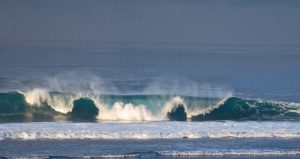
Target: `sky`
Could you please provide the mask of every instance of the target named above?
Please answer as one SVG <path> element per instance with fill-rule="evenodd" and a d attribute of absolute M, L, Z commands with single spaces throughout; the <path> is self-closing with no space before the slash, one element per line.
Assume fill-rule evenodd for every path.
<path fill-rule="evenodd" d="M 300 1 L 296 0 L 187 0 L 42 0 L 0 0 L 0 46 L 4 46 L 17 45 L 19 41 L 28 41 L 34 43 L 38 41 L 53 42 L 118 42 L 141 43 L 155 43 L 222 44 L 295 45 L 300 45 Z"/>
<path fill-rule="evenodd" d="M 126 90 L 129 87 L 135 88 L 145 82 L 160 80 L 161 78 L 186 79 L 194 81 L 200 84 L 211 83 L 227 87 L 237 92 L 247 94 L 259 96 L 278 96 L 299 101 L 300 57 L 300 0 L 0 0 L 0 87 L 7 89 L 17 90 L 21 86 L 30 86 L 45 82 L 40 77 L 51 77 L 70 72 L 74 72 L 82 76 L 81 72 L 88 72 L 109 81 L 113 81 Z"/>

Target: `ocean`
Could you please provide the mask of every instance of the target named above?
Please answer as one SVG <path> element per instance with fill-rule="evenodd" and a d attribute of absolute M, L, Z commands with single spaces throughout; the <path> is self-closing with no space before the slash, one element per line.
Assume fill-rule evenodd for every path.
<path fill-rule="evenodd" d="M 52 47 L 43 46 L 42 40 L 37 46 L 22 43 L 17 47 L 0 47 L 0 158 L 156 158 L 273 158 L 300 158 L 300 53 L 300 45 L 244 45 L 198 44 L 138 43 L 90 43 L 74 45 L 65 44 Z"/>

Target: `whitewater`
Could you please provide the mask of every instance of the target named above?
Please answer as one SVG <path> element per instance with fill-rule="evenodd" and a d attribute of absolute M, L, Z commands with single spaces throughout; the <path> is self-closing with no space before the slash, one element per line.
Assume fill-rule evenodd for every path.
<path fill-rule="evenodd" d="M 203 48 L 188 51 L 184 56 L 175 49 L 166 50 L 157 48 L 151 51 L 159 53 L 140 55 L 139 50 L 122 48 L 115 51 L 115 47 L 105 49 L 111 51 L 110 54 L 93 52 L 92 50 L 50 50 L 46 53 L 24 48 L 30 54 L 18 62 L 2 60 L 11 56 L 16 57 L 20 50 L 7 50 L 6 56 L 0 55 L 0 157 L 17 158 L 49 158 L 54 157 L 95 158 L 183 158 L 187 157 L 218 158 L 242 158 L 246 156 L 252 159 L 261 158 L 265 156 L 273 159 L 284 158 L 297 159 L 300 154 L 300 127 L 299 68 L 299 54 L 291 54 L 283 60 L 281 54 L 271 55 L 259 53 L 277 50 L 285 51 L 293 48 L 254 47 L 251 51 L 256 54 L 221 54 L 195 53 Z M 240 46 L 228 46 L 224 48 L 240 51 L 250 49 Z M 207 46 L 206 50 L 211 48 L 216 51 L 222 51 L 224 46 Z M 48 61 L 40 57 L 40 54 L 54 57 Z M 66 59 L 61 62 L 57 59 Z M 35 57 L 34 61 L 29 57 Z"/>
<path fill-rule="evenodd" d="M 174 90 L 166 89 L 147 89 L 143 87 L 146 91 L 122 92 L 100 91 L 105 85 L 100 82 L 101 86 L 97 86 L 98 79 L 86 80 L 79 84 L 73 83 L 68 80 L 55 80 L 55 87 L 51 79 L 51 87 L 35 87 L 27 89 L 4 91 L 0 92 L 0 157 L 21 158 L 49 158 L 53 157 L 96 158 L 174 158 L 205 157 L 216 158 L 241 157 L 246 156 L 254 158 L 263 156 L 284 157 L 292 159 L 299 157 L 300 153 L 299 141 L 300 137 L 300 103 L 292 101 L 268 100 L 236 96 L 232 92 L 218 87 L 208 89 L 191 89 L 188 84 L 179 87 Z M 162 85 L 156 84 L 149 87 L 162 87 Z M 84 148 L 77 145 L 91 145 Z M 211 93 L 194 93 L 192 92 L 206 92 Z M 11 151 L 18 148 L 18 151 Z M 108 90 L 112 90 L 111 85 Z M 69 147 L 66 151 L 64 147 Z M 54 148 L 47 149 L 50 146 Z"/>
<path fill-rule="evenodd" d="M 300 138 L 300 125 L 296 122 L 266 122 L 248 121 L 244 122 L 224 121 L 189 122 L 175 122 L 161 121 L 159 122 L 116 123 L 107 122 L 105 123 L 65 123 L 55 122 L 19 123 L 12 123 L 0 124 L 0 140 L 13 139 L 27 140 L 48 139 L 56 139 L 60 140 L 71 139 L 91 139 L 95 140 L 104 139 L 144 139 L 142 140 L 151 139 L 177 139 L 186 138 L 190 139 L 213 138 Z"/>
<path fill-rule="evenodd" d="M 165 120 L 186 121 L 202 121 L 225 120 L 261 120 L 286 121 L 284 120 L 297 121 L 300 119 L 300 103 L 279 102 L 245 99 L 232 96 L 218 97 L 206 97 L 178 95 L 113 95 L 104 95 L 89 93 L 82 94 L 80 93 L 72 93 L 50 92 L 44 89 L 34 89 L 26 92 L 16 92 L 0 93 L 0 117 L 1 121 L 18 120 L 22 122 L 43 121 L 161 121 Z"/>

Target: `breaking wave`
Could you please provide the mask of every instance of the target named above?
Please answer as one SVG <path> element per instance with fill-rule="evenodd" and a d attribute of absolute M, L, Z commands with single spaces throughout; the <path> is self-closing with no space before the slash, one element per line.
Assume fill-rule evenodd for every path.
<path fill-rule="evenodd" d="M 56 121 L 158 121 L 165 120 L 188 121 L 201 121 L 224 120 L 276 120 L 280 121 L 285 120 L 300 120 L 300 103 L 278 102 L 253 100 L 234 97 L 213 98 L 192 96 L 156 95 L 106 95 L 82 93 L 72 93 L 50 92 L 44 89 L 34 89 L 27 92 L 16 92 L 0 93 L 0 122 L 7 122 Z"/>

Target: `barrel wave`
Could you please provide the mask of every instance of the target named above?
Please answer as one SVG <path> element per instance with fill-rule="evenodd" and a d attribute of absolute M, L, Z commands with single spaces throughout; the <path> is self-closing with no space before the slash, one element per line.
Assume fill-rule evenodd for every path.
<path fill-rule="evenodd" d="M 283 121 L 287 120 L 296 121 L 300 121 L 300 103 L 278 102 L 253 100 L 234 97 L 215 98 L 188 96 L 166 95 L 108 95 L 88 94 L 70 93 L 50 92 L 39 89 L 26 92 L 16 92 L 0 93 L 0 122 L 27 122 L 50 121 L 86 121 L 90 122 L 113 121 L 160 121 L 164 120 L 185 121 L 203 121 L 226 120 L 233 120 L 238 121 L 251 120 L 255 121 L 260 120 Z"/>

